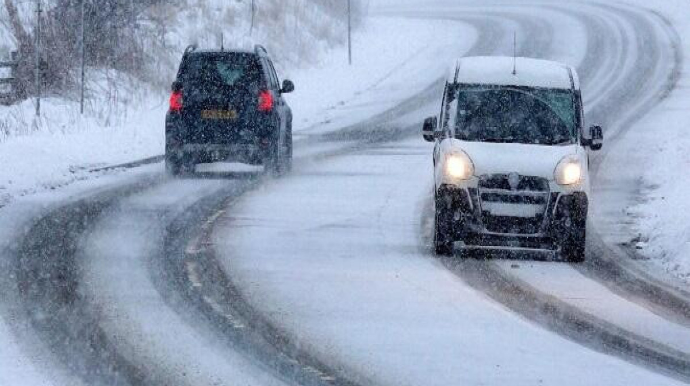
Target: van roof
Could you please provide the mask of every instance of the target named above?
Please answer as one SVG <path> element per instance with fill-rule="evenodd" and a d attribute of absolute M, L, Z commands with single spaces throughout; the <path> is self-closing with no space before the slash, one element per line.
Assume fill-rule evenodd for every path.
<path fill-rule="evenodd" d="M 569 66 L 558 62 L 520 57 L 516 58 L 510 57 L 466 57 L 458 60 L 454 66 L 449 70 L 448 83 L 491 85 L 519 86 L 526 87 L 558 89 L 571 89 L 580 90 L 579 80 L 575 70 Z M 516 74 L 512 73 L 515 64 Z"/>

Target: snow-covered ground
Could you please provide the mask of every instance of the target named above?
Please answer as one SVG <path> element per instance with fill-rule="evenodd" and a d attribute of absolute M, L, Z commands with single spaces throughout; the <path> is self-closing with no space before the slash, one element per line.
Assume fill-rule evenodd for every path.
<path fill-rule="evenodd" d="M 678 87 L 672 90 L 666 99 L 615 143 L 615 147 L 609 149 L 599 171 L 601 198 L 597 213 L 603 225 L 597 228 L 604 233 L 605 240 L 613 244 L 625 245 L 647 260 L 642 262 L 647 269 L 662 271 L 690 284 L 690 202 L 687 194 L 690 190 L 690 179 L 686 175 L 690 165 L 690 140 L 687 123 L 690 119 L 689 99 L 690 69 L 684 64 L 678 74 Z M 678 0 L 650 3 L 637 0 L 628 0 L 627 2 L 660 12 L 678 32 L 681 46 L 676 47 L 679 56 L 687 58 L 690 48 L 690 23 L 683 15 L 690 12 L 690 3 Z"/>
<path fill-rule="evenodd" d="M 293 177 L 265 183 L 260 190 L 243 198 L 216 230 L 215 243 L 227 270 L 255 307 L 321 359 L 385 384 L 583 384 L 632 384 L 675 385 L 673 381 L 623 361 L 586 348 L 526 321 L 461 281 L 430 256 L 420 240 L 421 220 L 431 189 L 430 147 L 419 139 L 365 150 L 346 156 L 298 164 Z M 119 211 L 92 233 L 86 248 L 96 257 L 84 264 L 85 293 L 103 308 L 108 333 L 119 338 L 122 350 L 135 359 L 168 367 L 174 379 L 191 367 L 206 382 L 238 375 L 256 383 L 266 380 L 242 358 L 231 356 L 229 367 L 227 353 L 188 325 L 188 320 L 164 303 L 147 274 L 147 260 L 165 225 L 159 214 L 174 215 L 224 184 L 217 181 L 168 181 L 162 186 L 120 203 Z M 45 120 L 33 125 L 31 101 L 16 111 L 31 130 L 0 142 L 0 205 L 14 201 L 0 211 L 0 246 L 7 249 L 34 217 L 47 206 L 68 203 L 77 192 L 115 186 L 144 173 L 163 176 L 161 164 L 126 172 L 92 172 L 93 168 L 159 155 L 163 150 L 163 118 L 166 108 L 166 96 L 140 89 L 127 106 L 81 119 L 74 103 L 47 99 Z M 353 67 L 346 65 L 346 48 L 336 48 L 311 68 L 285 67 L 284 77 L 296 80 L 297 92 L 291 96 L 297 140 L 363 121 L 428 87 L 441 75 L 451 59 L 465 52 L 478 38 L 477 31 L 451 19 L 444 21 L 375 17 L 355 34 Z M 653 257 L 652 263 L 680 277 L 687 277 L 690 233 L 683 217 L 689 207 L 682 194 L 689 181 L 681 176 L 689 143 L 683 134 L 690 73 L 683 67 L 679 86 L 662 105 L 608 149 L 598 172 L 603 185 L 600 219 L 611 228 L 609 238 L 627 241 L 637 233 L 643 233 L 642 251 Z M 545 279 L 538 288 L 623 328 L 646 330 L 645 336 L 685 352 L 686 330 L 635 304 L 607 303 L 615 294 L 590 280 L 569 267 L 536 264 L 514 275 L 526 281 Z M 0 384 L 52 385 L 75 384 L 64 373 L 57 377 L 50 363 L 18 334 L 10 300 L 0 305 Z M 502 5 L 493 10 L 524 16 L 513 23 L 502 20 L 507 31 L 548 19 L 553 58 L 578 65 L 587 52 L 586 32 L 574 17 L 564 16 L 557 7 Z M 686 0 L 674 0 L 659 4 L 625 1 L 660 11 L 680 30 L 683 53 L 690 52 L 690 23 L 683 19 L 690 9 Z M 590 80 L 588 103 L 605 99 L 609 76 L 624 64 L 602 60 L 607 67 Z M 420 1 L 379 1 L 380 9 L 395 7 L 412 15 L 420 13 Z M 436 14 L 457 8 L 457 2 L 437 0 Z M 636 35 L 619 19 L 620 42 Z M 510 54 L 512 35 L 501 39 L 503 54 Z M 115 93 L 108 96 L 121 102 L 131 96 Z M 416 123 L 417 117 L 400 119 L 404 124 Z M 0 280 L 0 288 L 12 283 L 8 277 Z M 194 360 L 207 353 L 208 364 Z M 309 152 L 298 144 L 297 156 Z M 43 192 L 59 187 L 57 194 Z"/>
<path fill-rule="evenodd" d="M 614 358 L 589 350 L 555 334 L 541 329 L 493 302 L 453 275 L 431 256 L 421 240 L 421 216 L 431 194 L 431 148 L 418 139 L 396 145 L 386 146 L 335 159 L 302 169 L 294 178 L 278 181 L 243 199 L 219 222 L 214 241 L 225 268 L 243 289 L 250 302 L 303 345 L 338 365 L 384 384 L 409 385 L 591 385 L 595 384 L 618 385 L 674 385 L 672 381 Z"/>
<path fill-rule="evenodd" d="M 243 198 L 219 224 L 214 241 L 227 269 L 253 304 L 312 351 L 352 371 L 389 384 L 648 384 L 674 384 L 668 380 L 589 350 L 527 324 L 458 280 L 431 258 L 420 241 L 420 214 L 429 198 L 431 182 L 430 149 L 419 141 L 381 147 L 298 169 L 293 178 L 270 183 L 259 192 Z M 628 299 L 623 298 L 567 266 L 535 265 L 514 275 L 533 284 L 547 296 L 556 297 L 612 324 L 686 352 L 686 328 L 664 319 Z M 608 177 L 605 182 L 616 185 L 615 198 L 637 184 L 617 185 L 628 176 L 641 173 L 621 163 L 611 167 L 606 163 L 641 153 L 616 146 L 608 149 L 599 173 Z M 586 99 L 592 106 L 603 103 L 621 72 L 613 67 L 589 79 Z M 612 127 L 609 133 L 639 140 L 640 125 L 630 129 Z M 680 16 L 680 2 L 669 5 L 646 4 Z M 629 68 L 630 64 L 601 60 L 602 65 Z M 615 28 L 635 34 L 623 23 Z M 508 271 L 513 264 L 509 262 L 497 264 Z M 638 49 L 621 44 L 616 50 Z M 620 222 L 626 217 L 614 216 L 608 219 Z M 620 56 L 630 59 L 639 53 L 635 52 Z"/>
<path fill-rule="evenodd" d="M 0 271 L 5 273 L 0 278 L 0 292 L 2 296 L 0 304 L 0 365 L 0 385 L 44 386 L 67 385 L 81 386 L 82 382 L 75 376 L 57 364 L 54 357 L 36 335 L 31 326 L 27 324 L 19 306 L 14 298 L 15 288 L 13 269 L 6 252 L 16 248 L 16 240 L 31 227 L 36 216 L 45 211 L 65 203 L 83 198 L 85 191 L 95 191 L 132 182 L 144 176 L 150 176 L 155 167 L 148 166 L 126 174 L 116 175 L 106 175 L 96 181 L 79 181 L 56 192 L 43 192 L 33 195 L 19 198 L 11 205 L 3 208 L 0 212 L 0 250 L 4 252 L 0 257 Z"/>
<path fill-rule="evenodd" d="M 97 306 L 103 319 L 101 326 L 117 345 L 118 351 L 137 363 L 154 363 L 156 368 L 147 369 L 150 373 L 163 375 L 169 384 L 186 384 L 191 376 L 195 385 L 283 385 L 284 383 L 271 376 L 259 365 L 253 364 L 250 359 L 239 353 L 228 350 L 210 334 L 206 334 L 190 327 L 199 316 L 191 310 L 185 313 L 178 313 L 167 304 L 148 273 L 151 257 L 161 253 L 152 249 L 152 240 L 157 240 L 163 234 L 168 221 L 181 213 L 201 197 L 219 194 L 220 190 L 227 187 L 226 181 L 210 181 L 191 183 L 184 181 L 174 181 L 162 185 L 122 202 L 108 219 L 98 226 L 89 237 L 83 253 L 88 257 L 85 269 L 84 292 Z"/>

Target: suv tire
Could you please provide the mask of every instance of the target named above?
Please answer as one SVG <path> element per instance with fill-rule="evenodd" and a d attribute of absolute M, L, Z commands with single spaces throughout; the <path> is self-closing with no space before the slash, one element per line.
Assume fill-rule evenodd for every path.
<path fill-rule="evenodd" d="M 282 155 L 283 151 L 279 141 L 275 141 L 271 146 L 270 154 L 269 154 L 264 163 L 265 173 L 271 176 L 275 177 L 279 177 L 282 173 L 282 166 L 284 159 Z"/>
<path fill-rule="evenodd" d="M 292 127 L 290 126 L 287 131 L 285 144 L 284 147 L 285 148 L 284 155 L 283 173 L 288 173 L 292 171 L 293 161 L 293 144 L 292 131 Z"/>

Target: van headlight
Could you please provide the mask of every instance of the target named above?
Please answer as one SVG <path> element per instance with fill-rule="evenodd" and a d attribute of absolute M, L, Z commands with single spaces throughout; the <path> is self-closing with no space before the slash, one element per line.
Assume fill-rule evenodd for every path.
<path fill-rule="evenodd" d="M 557 184 L 565 186 L 571 186 L 580 184 L 583 176 L 583 168 L 579 158 L 572 156 L 568 156 L 560 161 L 555 171 L 555 180 Z"/>
<path fill-rule="evenodd" d="M 474 166 L 469 156 L 464 152 L 458 152 L 447 156 L 445 164 L 445 174 L 452 179 L 457 180 L 466 180 L 471 178 L 474 174 Z"/>

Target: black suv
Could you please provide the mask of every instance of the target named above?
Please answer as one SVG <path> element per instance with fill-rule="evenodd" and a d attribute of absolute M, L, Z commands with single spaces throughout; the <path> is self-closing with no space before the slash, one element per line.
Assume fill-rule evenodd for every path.
<path fill-rule="evenodd" d="M 166 168 L 174 176 L 186 170 L 192 170 L 196 164 L 218 162 L 238 162 L 255 165 L 264 165 L 267 172 L 280 175 L 291 168 L 292 158 L 292 112 L 282 95 L 294 91 L 294 84 L 287 79 L 280 85 L 276 72 L 266 50 L 259 45 L 253 51 L 231 50 L 201 50 L 191 47 L 185 51 L 176 79 L 172 86 L 169 111 L 166 117 Z"/>

